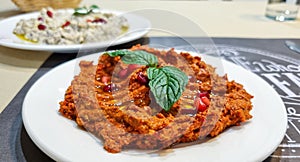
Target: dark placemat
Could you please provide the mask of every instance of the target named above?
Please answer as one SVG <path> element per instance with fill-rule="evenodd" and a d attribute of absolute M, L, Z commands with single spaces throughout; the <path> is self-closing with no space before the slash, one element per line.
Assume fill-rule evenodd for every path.
<path fill-rule="evenodd" d="M 136 43 L 153 45 L 159 47 L 175 47 L 189 49 L 189 44 L 193 44 L 193 48 L 199 49 L 200 53 L 211 54 L 216 54 L 249 70 L 257 74 L 271 84 L 279 94 L 283 100 L 287 109 L 289 126 L 284 139 L 277 149 L 266 161 L 300 161 L 300 82 L 300 55 L 289 50 L 284 44 L 284 40 L 278 39 L 250 39 L 228 38 L 217 38 L 213 39 L 216 45 L 212 47 L 206 39 L 198 38 L 188 38 L 184 39 L 171 37 L 151 37 L 150 39 L 144 38 L 122 45 L 109 48 L 110 49 L 127 48 Z M 52 54 L 45 62 L 19 92 L 0 115 L 0 161 L 53 161 L 35 146 L 37 145 L 32 142 L 22 124 L 21 111 L 24 98 L 27 92 L 37 79 L 56 66 L 77 56 L 77 54 Z M 299 43 L 300 40 L 293 40 Z"/>

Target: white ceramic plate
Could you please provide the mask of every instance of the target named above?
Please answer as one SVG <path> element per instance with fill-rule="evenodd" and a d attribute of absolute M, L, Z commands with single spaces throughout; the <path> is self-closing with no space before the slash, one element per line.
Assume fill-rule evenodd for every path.
<path fill-rule="evenodd" d="M 59 106 L 58 102 L 63 100 L 65 91 L 73 78 L 79 59 L 76 59 L 65 63 L 53 69 L 42 77 L 31 87 L 26 96 L 23 105 L 22 117 L 26 129 L 29 135 L 37 146 L 48 155 L 55 160 L 60 161 L 96 161 L 117 162 L 130 161 L 157 162 L 161 161 L 170 162 L 184 161 L 195 162 L 219 162 L 223 161 L 227 162 L 254 161 L 261 161 L 270 155 L 277 147 L 280 143 L 285 133 L 287 125 L 287 116 L 285 107 L 281 99 L 274 89 L 266 82 L 256 75 L 238 66 L 226 61 L 222 60 L 225 72 L 228 73 L 229 78 L 243 84 L 248 92 L 254 95 L 253 103 L 254 107 L 251 113 L 253 117 L 250 121 L 243 124 L 239 127 L 233 127 L 227 130 L 220 135 L 204 143 L 192 145 L 192 146 L 170 149 L 157 153 L 132 154 L 125 151 L 117 154 L 111 154 L 104 150 L 102 144 L 91 136 L 86 132 L 76 127 L 76 123 L 63 117 L 58 112 Z M 97 60 L 99 55 L 95 54 L 80 58 L 80 60 Z M 211 59 L 207 56 L 203 56 L 206 61 Z"/>
<path fill-rule="evenodd" d="M 49 51 L 62 53 L 66 53 L 75 52 L 81 49 L 93 49 L 104 48 L 109 46 L 116 45 L 129 42 L 140 38 L 149 32 L 151 25 L 150 21 L 143 17 L 133 14 L 129 13 L 125 13 L 117 11 L 103 9 L 102 11 L 115 14 L 124 16 L 128 20 L 129 26 L 129 30 L 118 38 L 112 41 L 99 42 L 93 43 L 84 44 L 66 45 L 51 45 L 32 43 L 19 39 L 14 33 L 13 35 L 13 30 L 18 22 L 22 19 L 26 19 L 35 18 L 38 16 L 38 12 L 24 14 L 5 19 L 0 22 L 1 29 L 0 32 L 0 45 L 12 48 L 22 49 L 26 50 L 43 51 Z M 73 10 L 66 10 L 70 12 L 73 12 Z"/>

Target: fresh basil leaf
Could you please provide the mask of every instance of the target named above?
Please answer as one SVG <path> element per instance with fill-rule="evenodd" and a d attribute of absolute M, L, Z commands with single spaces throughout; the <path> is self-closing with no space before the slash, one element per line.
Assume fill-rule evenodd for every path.
<path fill-rule="evenodd" d="M 147 74 L 150 81 L 149 82 L 150 89 L 152 92 L 154 96 L 156 101 L 165 111 L 169 111 L 175 102 L 177 102 L 185 88 L 188 82 L 188 78 L 186 74 L 180 70 L 174 67 L 168 66 L 166 66 L 161 68 L 157 68 L 151 67 L 147 69 Z"/>
<path fill-rule="evenodd" d="M 74 15 L 85 15 L 89 13 L 88 9 L 85 7 L 81 7 L 83 8 L 75 8 L 74 11 Z"/>
<path fill-rule="evenodd" d="M 100 8 L 96 5 L 92 5 L 91 4 L 90 9 L 98 9 Z"/>
<path fill-rule="evenodd" d="M 100 12 L 100 8 L 96 5 L 91 5 L 89 9 L 90 9 L 90 12 L 96 13 Z"/>
<path fill-rule="evenodd" d="M 105 53 L 112 57 L 121 56 L 123 56 L 128 53 L 128 50 L 118 50 L 114 51 Z"/>
<path fill-rule="evenodd" d="M 122 61 L 126 64 L 133 64 L 146 65 L 151 67 L 155 67 L 158 63 L 158 60 L 156 56 L 152 54 L 142 50 L 137 50 L 133 51 L 127 50 L 119 50 L 115 51 L 106 53 L 112 57 L 119 56 L 123 56 L 122 59 Z"/>
<path fill-rule="evenodd" d="M 139 50 L 135 50 L 137 51 L 128 51 L 128 53 L 122 57 L 122 61 L 127 64 L 133 64 L 146 65 L 151 67 L 155 67 L 158 63 L 157 57 L 154 55 L 145 51 Z"/>
<path fill-rule="evenodd" d="M 165 66 L 161 68 L 167 73 L 175 77 L 179 82 L 180 86 L 186 87 L 185 86 L 187 85 L 188 81 L 188 76 L 183 72 L 179 69 L 175 67 L 171 66 Z"/>

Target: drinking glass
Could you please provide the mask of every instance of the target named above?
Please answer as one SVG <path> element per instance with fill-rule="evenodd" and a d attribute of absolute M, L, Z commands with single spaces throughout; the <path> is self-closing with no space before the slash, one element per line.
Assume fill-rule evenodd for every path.
<path fill-rule="evenodd" d="M 297 18 L 297 14 L 298 14 L 300 0 L 269 0 L 266 9 L 266 14 L 265 12 L 266 17 L 270 18 L 274 20 L 281 21 L 295 20 Z"/>

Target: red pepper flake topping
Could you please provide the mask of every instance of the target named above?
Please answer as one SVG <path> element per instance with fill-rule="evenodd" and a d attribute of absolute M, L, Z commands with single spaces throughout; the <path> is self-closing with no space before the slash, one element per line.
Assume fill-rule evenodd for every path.
<path fill-rule="evenodd" d="M 51 11 L 47 11 L 46 13 L 48 16 L 48 17 L 52 18 L 53 17 L 53 13 Z"/>
<path fill-rule="evenodd" d="M 39 16 L 38 21 L 43 21 L 43 19 L 44 18 L 40 17 Z"/>
<path fill-rule="evenodd" d="M 46 26 L 41 24 L 39 24 L 38 27 L 39 30 L 45 30 L 46 28 Z"/>
<path fill-rule="evenodd" d="M 68 21 L 66 21 L 65 24 L 62 25 L 62 28 L 69 26 L 71 23 Z"/>

